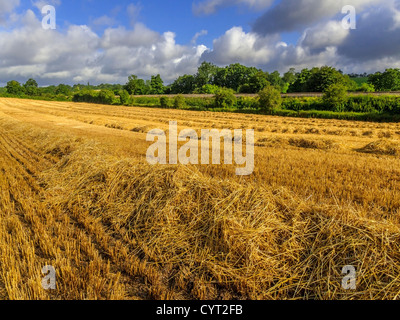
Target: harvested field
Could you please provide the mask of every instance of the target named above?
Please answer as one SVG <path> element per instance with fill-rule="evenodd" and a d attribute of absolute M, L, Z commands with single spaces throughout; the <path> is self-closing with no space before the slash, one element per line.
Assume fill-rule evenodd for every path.
<path fill-rule="evenodd" d="M 346 299 L 398 299 L 400 292 L 400 164 L 399 153 L 400 123 L 377 123 L 314 119 L 297 119 L 253 115 L 138 108 L 59 102 L 47 102 L 2 98 L 0 106 L 0 299 Z M 147 147 L 146 133 L 153 128 L 168 130 L 169 121 L 177 121 L 180 129 L 255 129 L 255 171 L 251 176 L 241 177 L 235 175 L 235 165 L 166 165 L 150 166 L 145 159 Z M 43 290 L 41 269 L 48 264 L 56 269 L 56 290 Z M 356 267 L 356 290 L 344 290 L 342 268 L 347 265 Z"/>

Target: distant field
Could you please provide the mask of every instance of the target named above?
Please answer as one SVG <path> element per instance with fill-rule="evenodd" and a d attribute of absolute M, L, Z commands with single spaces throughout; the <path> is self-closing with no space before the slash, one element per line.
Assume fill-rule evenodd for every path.
<path fill-rule="evenodd" d="M 400 291 L 400 124 L 288 118 L 246 114 L 220 113 L 12 99 L 1 98 L 0 107 L 0 299 L 365 299 L 397 299 Z M 149 166 L 144 159 L 150 143 L 145 140 L 147 132 L 156 128 L 168 130 L 169 121 L 177 121 L 180 129 L 255 129 L 255 172 L 249 177 L 236 177 L 234 165 L 169 166 Z M 54 266 L 57 272 L 57 290 L 43 291 L 41 268 L 46 265 Z M 348 264 L 357 270 L 357 290 L 344 290 L 342 268 Z"/>

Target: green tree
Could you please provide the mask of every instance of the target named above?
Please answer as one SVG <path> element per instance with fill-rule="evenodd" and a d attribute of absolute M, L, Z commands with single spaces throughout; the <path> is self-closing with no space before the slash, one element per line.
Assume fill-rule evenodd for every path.
<path fill-rule="evenodd" d="M 165 90 L 164 83 L 159 73 L 157 76 L 153 76 L 151 77 L 150 88 L 151 88 L 150 91 L 151 94 L 157 94 L 155 95 L 163 94 Z"/>
<path fill-rule="evenodd" d="M 343 112 L 345 108 L 345 104 L 348 99 L 348 93 L 347 88 L 345 85 L 338 83 L 330 85 L 328 88 L 325 89 L 323 97 L 323 101 L 330 110 L 334 111 Z"/>
<path fill-rule="evenodd" d="M 306 92 L 308 89 L 308 82 L 311 76 L 311 72 L 309 69 L 305 68 L 300 73 L 296 74 L 296 79 L 289 87 L 288 92 Z"/>
<path fill-rule="evenodd" d="M 228 108 L 233 107 L 236 103 L 237 100 L 235 96 L 235 92 L 233 89 L 225 88 L 220 88 L 214 97 L 214 106 L 218 108 Z"/>
<path fill-rule="evenodd" d="M 20 95 L 24 93 L 24 89 L 18 81 L 12 80 L 13 81 L 9 81 L 6 86 L 7 92 L 9 94 L 16 95 Z"/>
<path fill-rule="evenodd" d="M 271 85 L 277 88 L 283 88 L 283 87 L 285 84 L 281 77 L 279 72 L 277 71 L 275 71 L 270 74 L 267 75 L 267 78 Z"/>
<path fill-rule="evenodd" d="M 246 83 L 241 86 L 240 85 L 239 92 L 242 93 L 257 93 L 266 87 L 270 85 L 270 83 L 268 80 L 268 75 L 264 72 L 261 70 L 249 77 L 248 83 Z"/>
<path fill-rule="evenodd" d="M 280 107 L 282 103 L 282 98 L 280 90 L 273 86 L 268 86 L 261 90 L 258 94 L 258 101 L 259 107 L 261 110 L 269 112 Z"/>
<path fill-rule="evenodd" d="M 36 96 L 38 93 L 38 85 L 36 81 L 34 79 L 30 78 L 29 81 L 28 79 L 24 85 L 25 93 L 30 96 Z"/>
<path fill-rule="evenodd" d="M 378 72 L 368 77 L 368 83 L 374 85 L 375 89 L 378 91 L 393 91 L 400 90 L 400 69 L 386 69 L 384 73 Z"/>
<path fill-rule="evenodd" d="M 101 90 L 98 96 L 98 99 L 100 103 L 105 104 L 113 104 L 113 103 L 115 96 L 113 92 L 114 91 L 106 90 Z"/>
<path fill-rule="evenodd" d="M 128 81 L 123 88 L 125 90 L 131 95 L 143 95 L 148 94 L 150 90 L 149 88 L 149 84 L 145 84 L 147 83 L 142 79 L 139 79 L 136 75 L 132 75 L 128 77 Z"/>
<path fill-rule="evenodd" d="M 215 85 L 207 84 L 201 87 L 202 88 L 197 88 L 194 92 L 194 93 L 203 94 L 215 94 L 219 89 L 219 87 Z"/>
<path fill-rule="evenodd" d="M 290 85 L 296 81 L 296 75 L 295 68 L 290 68 L 290 70 L 283 75 L 282 80 L 286 83 Z"/>
<path fill-rule="evenodd" d="M 120 98 L 120 102 L 123 106 L 124 105 L 128 104 L 130 97 L 129 92 L 126 90 L 120 90 L 119 93 Z"/>
<path fill-rule="evenodd" d="M 71 92 L 72 88 L 68 85 L 63 84 L 59 84 L 56 88 L 55 93 L 58 94 L 69 95 Z"/>
<path fill-rule="evenodd" d="M 197 89 L 201 88 L 206 85 L 210 85 L 213 84 L 215 75 L 217 74 L 218 68 L 217 66 L 211 63 L 207 62 L 203 62 L 198 69 L 198 71 L 196 75 L 195 76 L 195 85 Z"/>
<path fill-rule="evenodd" d="M 249 82 L 250 77 L 260 71 L 253 67 L 247 67 L 238 63 L 235 64 L 232 64 L 224 68 L 219 68 L 215 76 L 213 85 L 214 84 L 220 87 L 224 87 L 232 89 L 236 92 L 238 92 L 239 87 L 244 85 Z"/>
<path fill-rule="evenodd" d="M 173 82 L 171 86 L 171 93 L 176 94 L 189 94 L 194 92 L 195 88 L 195 77 L 192 75 L 185 75 L 180 77 Z"/>

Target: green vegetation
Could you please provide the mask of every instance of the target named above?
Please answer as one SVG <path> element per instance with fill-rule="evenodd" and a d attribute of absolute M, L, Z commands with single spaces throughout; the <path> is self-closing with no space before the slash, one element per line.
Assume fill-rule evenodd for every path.
<path fill-rule="evenodd" d="M 235 92 L 231 89 L 226 88 L 222 88 L 217 91 L 217 92 L 214 97 L 214 106 L 217 108 L 231 108 L 235 106 L 236 102 Z"/>
<path fill-rule="evenodd" d="M 42 100 L 68 101 L 116 105 L 156 107 L 186 109 L 257 113 L 266 113 L 301 116 L 345 118 L 351 120 L 360 119 L 381 119 L 394 120 L 400 113 L 400 98 L 388 95 L 380 96 L 372 96 L 367 93 L 400 90 L 400 69 L 387 69 L 384 73 L 379 72 L 370 75 L 364 74 L 356 74 L 344 75 L 341 71 L 329 66 L 317 67 L 297 72 L 292 68 L 282 76 L 276 71 L 269 73 L 257 68 L 244 66 L 237 63 L 222 68 L 207 62 L 203 62 L 195 75 L 183 75 L 166 87 L 159 73 L 146 81 L 135 75 L 130 75 L 126 84 L 101 84 L 96 86 L 79 84 L 72 86 L 61 84 L 57 86 L 39 87 L 37 82 L 31 78 L 22 84 L 14 80 L 9 81 L 5 87 L 0 89 L 0 95 L 4 97 L 15 97 Z M 324 92 L 323 97 L 298 98 L 288 97 L 282 98 L 280 93 L 291 92 Z M 188 97 L 181 94 L 209 94 L 203 97 Z M 239 93 L 244 94 L 258 94 L 258 96 L 235 96 Z M 366 95 L 351 95 L 350 92 L 362 92 Z"/>
<path fill-rule="evenodd" d="M 323 102 L 330 110 L 334 110 L 339 112 L 343 112 L 345 107 L 345 103 L 346 103 L 348 99 L 346 86 L 340 83 L 336 83 L 331 85 L 324 90 Z"/>
<path fill-rule="evenodd" d="M 386 69 L 385 73 L 378 72 L 368 77 L 368 83 L 373 85 L 376 90 L 379 91 L 399 91 L 400 89 L 400 69 Z"/>
<path fill-rule="evenodd" d="M 280 93 L 275 87 L 271 86 L 268 86 L 259 92 L 258 97 L 258 102 L 260 110 L 268 112 L 270 112 L 280 107 L 282 103 L 282 98 Z"/>

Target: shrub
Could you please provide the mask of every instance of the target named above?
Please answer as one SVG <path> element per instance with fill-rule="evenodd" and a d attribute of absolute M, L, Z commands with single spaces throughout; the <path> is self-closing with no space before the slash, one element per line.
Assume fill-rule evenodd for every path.
<path fill-rule="evenodd" d="M 174 102 L 174 108 L 178 109 L 183 108 L 184 108 L 186 104 L 185 102 L 185 98 L 181 95 L 179 95 L 175 97 Z"/>
<path fill-rule="evenodd" d="M 104 104 L 113 104 L 113 103 L 115 96 L 113 92 L 109 90 L 101 90 L 98 96 L 98 102 Z"/>
<path fill-rule="evenodd" d="M 258 99 L 259 107 L 261 110 L 269 112 L 275 109 L 278 109 L 282 104 L 282 99 L 281 94 L 279 90 L 272 86 L 268 86 L 261 90 L 258 94 Z"/>
<path fill-rule="evenodd" d="M 237 98 L 237 108 L 242 110 L 243 109 L 257 109 L 258 107 L 258 102 L 256 98 L 250 97 L 241 97 Z"/>
<path fill-rule="evenodd" d="M 125 105 L 129 103 L 130 97 L 129 92 L 126 90 L 120 90 L 119 94 L 120 98 L 120 103 L 123 105 Z"/>
<path fill-rule="evenodd" d="M 214 106 L 217 108 L 229 108 L 235 106 L 237 100 L 235 96 L 235 91 L 231 89 L 225 88 L 220 88 L 217 92 L 214 97 Z"/>
<path fill-rule="evenodd" d="M 166 97 L 160 97 L 160 106 L 163 108 L 169 108 L 169 99 Z"/>
<path fill-rule="evenodd" d="M 364 83 L 355 91 L 362 92 L 366 92 L 370 93 L 375 92 L 375 88 L 373 84 L 365 83 Z"/>
<path fill-rule="evenodd" d="M 341 84 L 332 84 L 334 85 L 330 85 L 327 89 L 325 89 L 323 97 L 323 101 L 327 106 L 330 110 L 332 110 L 340 112 L 344 111 L 345 107 L 345 103 L 347 102 L 348 98 L 347 91 L 347 87 Z"/>

